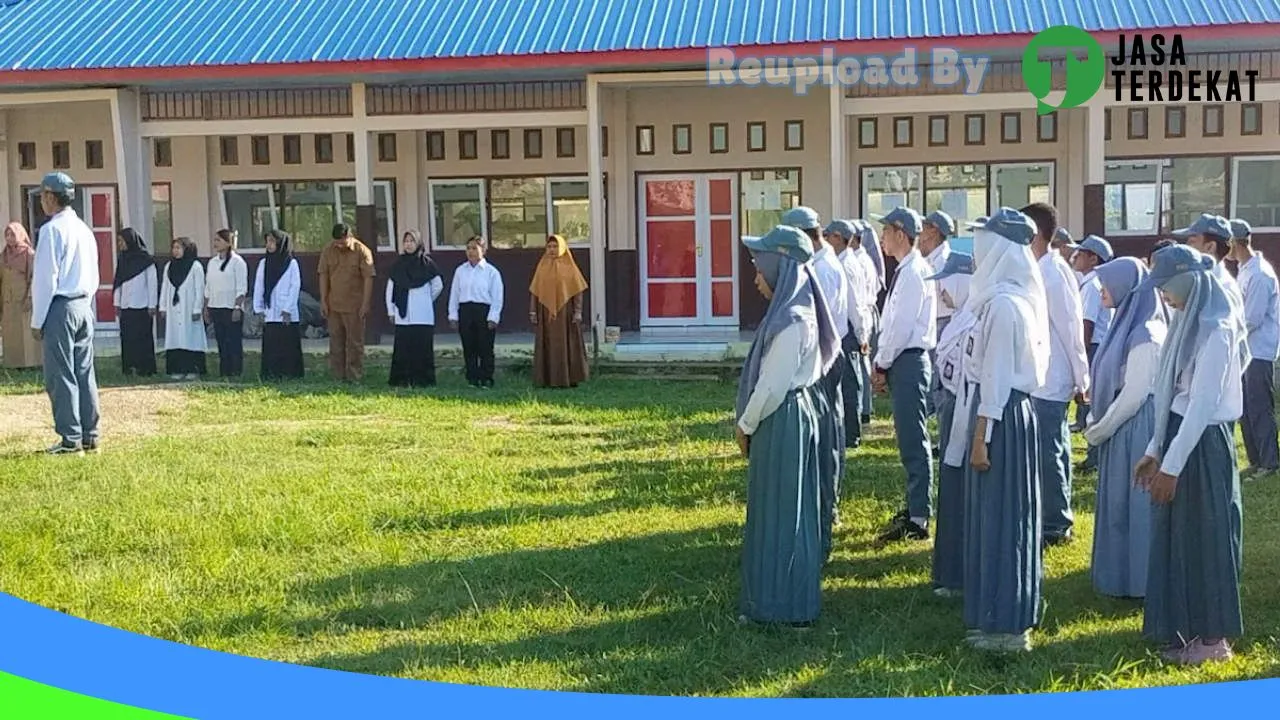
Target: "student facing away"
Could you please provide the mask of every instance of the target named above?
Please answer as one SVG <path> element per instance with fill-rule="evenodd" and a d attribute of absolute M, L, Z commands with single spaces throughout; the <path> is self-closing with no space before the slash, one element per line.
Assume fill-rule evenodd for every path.
<path fill-rule="evenodd" d="M 302 378 L 304 373 L 298 303 L 301 288 L 298 261 L 292 256 L 291 239 L 287 232 L 273 229 L 267 233 L 264 239 L 266 254 L 257 266 L 253 292 L 254 313 L 264 317 L 260 378 L 265 381 Z"/>
<path fill-rule="evenodd" d="M 400 254 L 390 272 L 384 298 L 386 311 L 395 328 L 394 342 L 389 384 L 394 387 L 427 387 L 436 385 L 434 349 L 435 301 L 443 291 L 443 282 L 438 269 L 417 232 L 412 230 L 405 232 L 401 242 Z"/>
<path fill-rule="evenodd" d="M 158 303 L 165 325 L 166 371 L 173 380 L 194 380 L 206 374 L 207 335 L 203 319 L 203 308 L 205 288 L 205 275 L 203 267 L 198 261 L 198 252 L 195 244 L 188 237 L 174 239 L 171 249 L 173 259 L 167 265 Z"/>

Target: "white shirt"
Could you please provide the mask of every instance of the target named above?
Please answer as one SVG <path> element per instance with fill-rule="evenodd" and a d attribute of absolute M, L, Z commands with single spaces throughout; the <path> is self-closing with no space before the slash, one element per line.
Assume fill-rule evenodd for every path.
<path fill-rule="evenodd" d="M 926 258 L 932 270 L 931 276 L 942 272 L 952 251 L 948 242 L 943 242 Z M 953 276 L 938 281 L 934 281 L 938 298 L 937 309 L 937 317 L 940 319 L 952 317 L 954 310 L 941 301 L 941 292 L 947 288 L 947 282 L 958 276 Z"/>
<path fill-rule="evenodd" d="M 203 266 L 197 260 L 192 266 L 188 275 L 177 291 L 178 303 L 174 303 L 175 289 L 168 277 L 168 265 L 166 265 L 159 298 L 158 310 L 164 313 L 165 331 L 165 350 L 185 350 L 204 353 L 207 349 L 207 334 L 202 315 L 204 296 L 205 276 Z"/>
<path fill-rule="evenodd" d="M 435 325 L 435 315 L 434 302 L 443 291 L 443 281 L 438 274 L 428 283 L 418 288 L 411 288 L 408 293 L 406 317 L 402 317 L 393 302 L 394 282 L 389 280 L 386 285 L 385 296 L 385 303 L 388 316 L 394 318 L 395 325 Z"/>
<path fill-rule="evenodd" d="M 1226 268 L 1224 263 L 1220 261 L 1214 265 L 1213 272 L 1228 293 L 1234 296 L 1237 301 L 1243 308 L 1244 300 L 1241 286 Z"/>
<path fill-rule="evenodd" d="M 822 371 L 816 322 L 810 320 L 791 324 L 775 336 L 761 361 L 759 376 L 737 425 L 747 435 L 753 435 L 761 422 L 777 410 L 790 391 L 813 385 L 821 380 Z"/>
<path fill-rule="evenodd" d="M 158 271 L 153 263 L 151 266 L 138 275 L 124 282 L 113 291 L 113 304 L 118 309 L 153 309 L 157 308 L 158 284 Z"/>
<path fill-rule="evenodd" d="M 248 295 L 248 273 L 246 261 L 238 253 L 232 252 L 225 272 L 220 269 L 223 262 L 222 258 L 216 255 L 208 261 L 206 277 L 205 297 L 209 308 L 230 309 L 237 309 L 236 299 Z"/>
<path fill-rule="evenodd" d="M 504 300 L 504 287 L 500 272 L 484 258 L 479 263 L 472 265 L 469 261 L 461 264 L 455 272 L 452 281 L 448 313 L 449 322 L 457 322 L 460 303 L 489 304 L 488 322 L 499 324 Z"/>
<path fill-rule="evenodd" d="M 254 287 L 253 304 L 254 314 L 264 315 L 264 323 L 283 323 L 283 313 L 288 313 L 293 324 L 299 322 L 298 304 L 300 291 L 300 274 L 297 260 L 293 258 L 271 293 L 271 308 L 264 307 L 264 275 L 266 262 L 265 258 L 257 264 Z"/>
<path fill-rule="evenodd" d="M 1091 273 L 1085 277 L 1080 289 L 1082 308 L 1082 320 L 1093 322 L 1093 332 L 1088 344 L 1093 345 L 1100 345 L 1107 335 L 1113 315 L 1113 310 L 1104 306 L 1102 298 L 1102 284 L 1096 273 Z"/>
<path fill-rule="evenodd" d="M 1017 390 L 1029 395 L 1037 389 L 1036 363 L 1030 335 L 1030 328 L 1026 327 L 1015 300 L 1007 296 L 996 296 L 992 300 L 970 334 L 971 345 L 966 348 L 965 369 L 980 387 L 980 402 L 977 409 L 978 415 L 994 422 L 988 422 L 986 441 L 990 441 L 995 422 L 1001 420 L 1012 391 Z"/>
<path fill-rule="evenodd" d="M 848 282 L 848 303 L 850 327 L 856 339 L 862 343 L 869 343 L 874 321 L 872 311 L 876 301 L 876 293 L 874 289 L 878 284 L 874 266 L 863 248 L 846 248 L 838 257 Z"/>
<path fill-rule="evenodd" d="M 918 251 L 913 249 L 898 266 L 893 289 L 886 303 L 882 319 L 875 365 L 879 368 L 887 371 L 903 351 L 911 349 L 932 350 L 936 345 L 936 314 L 937 298 L 935 284 L 927 279 L 931 274 L 931 268 Z"/>
<path fill-rule="evenodd" d="M 1083 336 L 1082 302 L 1074 273 L 1057 252 L 1049 251 L 1038 262 L 1044 281 L 1050 328 L 1050 362 L 1044 386 L 1032 393 L 1035 398 L 1058 402 L 1067 402 L 1079 391 L 1087 391 L 1089 387 L 1088 361 Z"/>
<path fill-rule="evenodd" d="M 1129 420 L 1135 416 L 1152 393 L 1158 372 L 1160 345 L 1152 341 L 1133 347 L 1127 354 L 1123 383 L 1118 394 L 1112 401 L 1103 417 L 1095 420 L 1090 416 L 1090 424 L 1083 433 L 1089 445 L 1098 446 L 1106 442 Z"/>
<path fill-rule="evenodd" d="M 813 263 L 818 283 L 823 293 L 834 324 L 841 340 L 848 334 L 850 321 L 849 282 L 839 259 L 831 246 L 824 243 L 814 255 Z"/>
<path fill-rule="evenodd" d="M 90 229 L 71 208 L 64 208 L 47 221 L 39 230 L 33 266 L 31 329 L 43 329 L 49 309 L 55 297 L 92 297 L 99 288 L 98 254 L 97 241 Z"/>
<path fill-rule="evenodd" d="M 1244 298 L 1244 310 L 1251 356 L 1255 359 L 1274 362 L 1280 355 L 1280 287 L 1274 267 L 1259 253 L 1255 253 L 1249 261 L 1241 265 L 1238 279 Z"/>
<path fill-rule="evenodd" d="M 1235 333 L 1226 328 L 1219 328 L 1210 334 L 1176 382 L 1176 393 L 1172 402 L 1172 411 L 1183 417 L 1181 424 L 1163 459 L 1160 471 L 1175 477 L 1181 474 L 1190 455 L 1209 425 L 1237 421 L 1242 415 L 1242 368 Z M 1146 451 L 1147 456 L 1157 457 L 1165 439 L 1153 437 Z"/>

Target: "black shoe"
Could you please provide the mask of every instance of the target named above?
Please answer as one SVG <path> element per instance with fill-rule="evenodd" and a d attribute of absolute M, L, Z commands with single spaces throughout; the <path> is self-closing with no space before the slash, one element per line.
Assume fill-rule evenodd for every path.
<path fill-rule="evenodd" d="M 929 530 L 908 519 L 902 519 L 896 521 L 891 527 L 877 538 L 877 543 L 881 545 L 893 542 L 898 542 L 906 540 L 929 540 Z"/>
<path fill-rule="evenodd" d="M 64 442 L 59 442 L 46 450 L 45 453 L 49 455 L 84 455 L 84 449 L 78 444 L 71 444 Z"/>
<path fill-rule="evenodd" d="M 863 425 L 867 425 L 871 423 L 872 419 L 871 415 L 865 414 L 861 416 L 861 421 Z"/>
<path fill-rule="evenodd" d="M 83 444 L 83 448 L 86 453 L 93 454 L 100 452 L 99 442 L 96 439 L 91 441 L 87 441 Z"/>
<path fill-rule="evenodd" d="M 1073 541 L 1073 535 L 1071 530 L 1068 530 L 1060 534 L 1048 534 L 1043 537 L 1042 543 L 1042 547 L 1052 547 L 1068 545 Z"/>

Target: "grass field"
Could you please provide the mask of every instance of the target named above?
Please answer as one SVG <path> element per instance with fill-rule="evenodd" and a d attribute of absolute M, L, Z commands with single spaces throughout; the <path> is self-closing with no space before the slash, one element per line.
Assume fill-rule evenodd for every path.
<path fill-rule="evenodd" d="M 373 367 L 364 385 L 344 390 L 320 380 L 275 388 L 255 385 L 125 386 L 106 369 L 104 451 L 84 458 L 46 458 L 30 452 L 51 443 L 47 406 L 34 375 L 0 377 L 0 589 L 46 606 L 133 631 L 223 651 L 351 671 L 474 684 L 616 693 L 782 696 L 895 696 L 1107 689 L 1280 676 L 1280 485 L 1263 483 L 1245 486 L 1245 637 L 1229 664 L 1192 670 L 1165 666 L 1140 638 L 1141 606 L 1095 597 L 1088 577 L 1094 477 L 1076 482 L 1077 543 L 1048 551 L 1047 617 L 1032 655 L 1008 661 L 965 648 L 959 604 L 930 593 L 928 544 L 872 550 L 873 533 L 899 507 L 903 476 L 885 417 L 876 418 L 870 443 L 851 458 L 835 555 L 825 578 L 823 618 L 810 634 L 735 626 L 745 470 L 732 439 L 732 384 L 647 378 L 601 379 L 573 391 L 533 391 L 522 376 L 500 376 L 496 391 L 473 391 L 451 372 L 434 392 L 394 392 L 385 388 L 385 368 Z"/>

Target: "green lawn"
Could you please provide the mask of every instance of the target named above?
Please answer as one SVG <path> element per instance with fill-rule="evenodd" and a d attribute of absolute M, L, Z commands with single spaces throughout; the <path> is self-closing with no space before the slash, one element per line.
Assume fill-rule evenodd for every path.
<path fill-rule="evenodd" d="M 1196 671 L 1164 666 L 1140 638 L 1141 607 L 1095 597 L 1088 574 L 1094 477 L 1081 478 L 1076 487 L 1078 542 L 1047 555 L 1047 617 L 1034 654 L 1010 662 L 965 648 L 959 601 L 938 600 L 929 590 L 929 546 L 921 544 L 874 551 L 872 535 L 899 506 L 903 476 L 885 417 L 876 418 L 871 442 L 851 458 L 835 556 L 826 575 L 822 619 L 810 634 L 735 626 L 744 468 L 732 442 L 732 384 L 650 378 L 600 379 L 574 391 L 533 391 L 521 376 L 501 375 L 495 391 L 471 390 L 451 371 L 433 392 L 401 393 L 385 390 L 385 368 L 374 366 L 364 386 L 345 390 L 319 380 L 283 387 L 209 385 L 177 392 L 113 389 L 118 407 L 104 425 L 106 452 L 83 458 L 45 458 L 29 452 L 52 438 L 0 434 L 0 589 L 46 606 L 125 629 L 213 649 L 338 669 L 454 682 L 596 692 L 717 695 L 860 696 L 997 693 L 1129 687 L 1279 676 L 1280 485 L 1245 486 L 1245 638 L 1233 662 Z M 37 407 L 35 376 L 0 376 L 0 407 Z M 127 423 L 121 409 L 152 415 L 153 424 Z M 122 383 L 104 371 L 104 385 Z"/>

